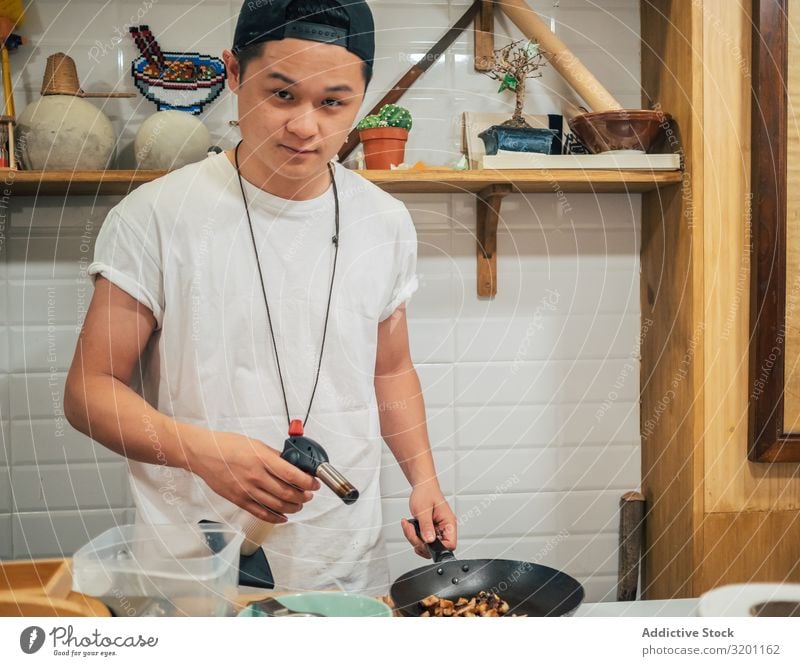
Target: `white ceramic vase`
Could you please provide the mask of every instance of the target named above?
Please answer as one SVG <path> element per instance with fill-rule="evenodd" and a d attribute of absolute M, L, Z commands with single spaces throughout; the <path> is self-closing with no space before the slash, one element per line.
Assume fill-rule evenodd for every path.
<path fill-rule="evenodd" d="M 102 170 L 108 168 L 114 153 L 116 137 L 112 124 L 106 115 L 91 103 L 77 96 L 57 94 L 43 96 L 26 107 L 17 120 L 18 146 L 25 168 L 36 170 Z"/>
<path fill-rule="evenodd" d="M 211 141 L 210 132 L 198 118 L 187 112 L 172 110 L 155 112 L 143 122 L 136 135 L 134 146 L 136 163 L 140 169 L 159 169 L 172 170 L 206 158 Z"/>

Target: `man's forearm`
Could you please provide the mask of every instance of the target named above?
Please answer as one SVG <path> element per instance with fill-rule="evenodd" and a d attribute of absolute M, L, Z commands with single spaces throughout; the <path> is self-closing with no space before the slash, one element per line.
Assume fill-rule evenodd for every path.
<path fill-rule="evenodd" d="M 177 421 L 155 409 L 137 393 L 122 382 L 109 375 L 68 377 L 64 403 L 65 415 L 72 426 L 113 451 L 132 460 L 188 469 L 190 457 L 186 445 L 194 437 L 208 436 L 208 431 Z"/>
<path fill-rule="evenodd" d="M 418 376 L 413 365 L 408 366 L 392 373 L 375 377 L 375 387 L 380 416 L 381 433 L 412 487 L 427 483 L 438 483 L 428 437 L 424 401 Z"/>

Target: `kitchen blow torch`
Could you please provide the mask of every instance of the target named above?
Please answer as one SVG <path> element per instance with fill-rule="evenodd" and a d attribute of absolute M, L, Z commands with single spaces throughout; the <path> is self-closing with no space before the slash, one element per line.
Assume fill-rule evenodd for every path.
<path fill-rule="evenodd" d="M 359 492 L 330 462 L 327 452 L 319 443 L 312 439 L 304 436 L 302 422 L 297 419 L 292 421 L 289 430 L 289 436 L 285 441 L 281 457 L 299 469 L 318 478 L 348 505 L 352 504 L 359 498 Z M 261 547 L 270 531 L 276 526 L 248 514 L 246 521 L 241 526 L 246 536 L 241 549 L 240 566 L 240 584 L 271 588 L 275 586 L 268 563 Z"/>

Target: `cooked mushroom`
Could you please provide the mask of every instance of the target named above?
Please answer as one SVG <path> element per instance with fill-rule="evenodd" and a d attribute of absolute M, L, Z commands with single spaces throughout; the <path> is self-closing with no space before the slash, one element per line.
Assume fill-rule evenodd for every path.
<path fill-rule="evenodd" d="M 480 591 L 477 595 L 469 599 L 465 597 L 460 597 L 455 601 L 430 595 L 419 602 L 424 610 L 420 617 L 500 617 L 508 614 L 511 606 L 494 592 Z M 511 617 L 525 617 L 514 614 Z"/>
<path fill-rule="evenodd" d="M 439 602 L 439 598 L 435 595 L 429 595 L 420 602 L 424 608 L 430 608 L 436 606 Z"/>

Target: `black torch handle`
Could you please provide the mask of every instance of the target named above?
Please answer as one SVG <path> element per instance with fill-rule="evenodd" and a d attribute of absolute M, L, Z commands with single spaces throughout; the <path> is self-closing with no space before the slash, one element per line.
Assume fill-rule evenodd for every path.
<path fill-rule="evenodd" d="M 348 505 L 353 503 L 360 497 L 357 489 L 331 465 L 326 451 L 319 443 L 305 436 L 291 436 L 285 440 L 284 449 L 281 455 L 283 459 L 305 472 L 320 479 L 324 483 Z"/>

